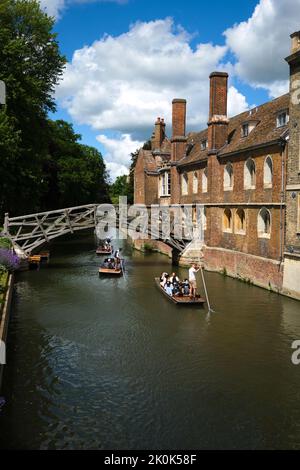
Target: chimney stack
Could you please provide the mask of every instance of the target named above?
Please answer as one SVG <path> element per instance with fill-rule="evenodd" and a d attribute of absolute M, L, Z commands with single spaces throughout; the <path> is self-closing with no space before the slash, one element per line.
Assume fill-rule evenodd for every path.
<path fill-rule="evenodd" d="M 155 123 L 155 126 L 154 131 L 152 137 L 152 149 L 153 151 L 158 150 L 160 150 L 162 143 L 165 138 L 165 128 L 166 126 L 163 118 L 158 117 Z"/>
<path fill-rule="evenodd" d="M 172 103 L 172 137 L 171 141 L 172 145 L 172 151 L 171 160 L 176 161 L 180 159 L 184 156 L 186 148 L 186 141 L 187 143 L 186 134 L 186 99 L 174 99 Z"/>
<path fill-rule="evenodd" d="M 186 100 L 184 99 L 174 99 L 172 103 L 172 139 L 182 138 L 185 137 L 186 125 Z"/>
<path fill-rule="evenodd" d="M 292 40 L 291 49 L 291 54 L 293 54 L 299 51 L 300 51 L 300 31 L 299 31 L 291 34 L 290 36 Z"/>
<path fill-rule="evenodd" d="M 228 135 L 227 101 L 228 74 L 224 72 L 213 72 L 210 76 L 210 87 L 209 110 L 208 135 L 208 149 L 210 153 L 214 153 L 226 144 Z"/>

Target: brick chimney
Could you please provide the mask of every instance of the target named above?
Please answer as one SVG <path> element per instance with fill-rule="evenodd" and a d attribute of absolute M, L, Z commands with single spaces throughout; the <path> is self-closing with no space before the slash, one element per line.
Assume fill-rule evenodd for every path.
<path fill-rule="evenodd" d="M 210 76 L 210 87 L 209 110 L 208 133 L 208 152 L 214 154 L 219 149 L 225 145 L 227 141 L 228 133 L 227 103 L 227 90 L 228 74 L 224 72 L 213 72 Z"/>
<path fill-rule="evenodd" d="M 186 133 L 186 99 L 174 99 L 172 103 L 172 140 L 171 138 L 172 146 L 172 161 L 176 161 L 183 157 L 186 149 L 186 143 L 187 141 L 185 133 Z"/>
<path fill-rule="evenodd" d="M 163 118 L 158 117 L 155 123 L 155 127 L 152 140 L 152 149 L 153 151 L 158 150 L 160 150 L 161 146 L 162 143 L 165 138 L 165 128 L 166 126 Z"/>
<path fill-rule="evenodd" d="M 172 127 L 171 150 L 171 204 L 178 204 L 180 200 L 180 176 L 176 166 L 176 162 L 184 156 L 186 152 L 187 139 L 185 134 L 186 134 L 186 99 L 174 99 L 172 103 Z"/>

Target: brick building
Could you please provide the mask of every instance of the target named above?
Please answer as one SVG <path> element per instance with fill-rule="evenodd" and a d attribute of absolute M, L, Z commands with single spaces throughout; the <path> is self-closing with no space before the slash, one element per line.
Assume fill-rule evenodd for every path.
<path fill-rule="evenodd" d="M 202 131 L 186 134 L 186 100 L 174 99 L 172 105 L 172 136 L 170 140 L 165 136 L 165 124 L 163 119 L 157 119 L 151 141 L 151 151 L 140 150 L 135 170 L 135 202 L 149 204 L 205 204 L 205 261 L 207 269 L 226 272 L 232 276 L 248 280 L 258 285 L 300 298 L 300 80 L 300 32 L 292 34 L 292 54 L 286 59 L 290 66 L 291 88 L 289 93 L 249 111 L 240 114 L 231 118 L 227 118 L 227 72 L 213 72 L 210 76 L 210 90 L 208 127 Z"/>

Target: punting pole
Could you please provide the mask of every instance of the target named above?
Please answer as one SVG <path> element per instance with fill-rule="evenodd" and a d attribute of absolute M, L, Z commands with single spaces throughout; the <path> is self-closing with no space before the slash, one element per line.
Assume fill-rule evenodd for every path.
<path fill-rule="evenodd" d="M 211 308 L 209 299 L 207 289 L 204 275 L 203 270 L 201 263 L 200 264 L 200 268 L 202 279 L 203 284 L 206 298 L 207 303 L 208 307 L 208 311 L 210 312 L 214 312 Z"/>

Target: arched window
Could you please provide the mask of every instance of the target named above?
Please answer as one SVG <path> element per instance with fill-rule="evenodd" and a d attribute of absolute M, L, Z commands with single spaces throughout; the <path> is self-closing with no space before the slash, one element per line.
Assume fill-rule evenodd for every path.
<path fill-rule="evenodd" d="M 182 176 L 181 180 L 182 188 L 182 195 L 187 195 L 188 193 L 188 177 L 187 173 L 183 173 Z"/>
<path fill-rule="evenodd" d="M 245 234 L 246 230 L 246 219 L 245 212 L 242 208 L 238 208 L 235 213 L 235 232 L 239 234 Z"/>
<path fill-rule="evenodd" d="M 269 188 L 267 187 L 272 187 L 273 171 L 273 162 L 271 156 L 267 156 L 264 163 L 264 187 Z"/>
<path fill-rule="evenodd" d="M 202 192 L 207 192 L 208 185 L 207 178 L 208 180 L 207 175 L 207 167 L 203 170 L 202 175 Z"/>
<path fill-rule="evenodd" d="M 206 207 L 204 207 L 204 209 L 202 213 L 202 219 L 203 217 L 202 225 L 204 232 L 207 228 L 207 222 Z"/>
<path fill-rule="evenodd" d="M 258 218 L 257 228 L 258 230 L 258 236 L 264 238 L 270 238 L 271 232 L 271 215 L 269 210 L 264 207 L 259 211 Z"/>
<path fill-rule="evenodd" d="M 223 231 L 228 232 L 232 232 L 232 213 L 230 209 L 228 208 L 226 208 L 223 213 Z"/>
<path fill-rule="evenodd" d="M 244 170 L 244 188 L 247 189 L 253 189 L 255 188 L 256 180 L 256 173 L 255 164 L 253 160 L 254 159 L 249 158 L 245 163 Z"/>
<path fill-rule="evenodd" d="M 198 193 L 198 176 L 197 172 L 194 172 L 193 175 L 193 193 L 196 194 Z"/>
<path fill-rule="evenodd" d="M 231 163 L 227 163 L 224 169 L 224 190 L 232 190 L 233 188 L 233 167 Z"/>

